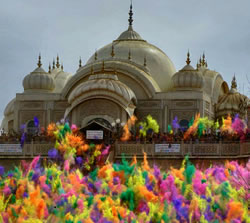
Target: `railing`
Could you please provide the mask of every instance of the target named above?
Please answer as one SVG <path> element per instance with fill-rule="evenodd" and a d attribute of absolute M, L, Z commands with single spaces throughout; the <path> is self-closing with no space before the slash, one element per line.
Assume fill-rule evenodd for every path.
<path fill-rule="evenodd" d="M 48 151 L 55 146 L 53 145 L 55 144 L 38 144 L 31 142 L 33 143 L 28 144 L 24 144 L 23 148 L 19 151 L 21 152 L 9 152 L 4 151 L 4 152 L 0 150 L 0 158 L 16 158 L 20 159 L 27 158 L 32 158 L 39 155 L 42 157 L 48 157 Z"/>
<path fill-rule="evenodd" d="M 122 143 L 116 142 L 113 146 L 114 158 L 120 158 L 124 154 L 129 157 L 136 155 L 139 157 L 143 156 L 143 152 L 146 152 L 148 157 L 153 157 L 159 159 L 169 157 L 183 157 L 188 154 L 191 157 L 250 157 L 250 142 L 240 143 L 234 143 L 236 142 L 228 143 L 216 143 L 207 144 L 209 143 L 201 144 L 196 144 L 174 143 L 180 145 L 179 150 L 175 152 L 155 152 L 155 144 L 150 144 Z M 33 143 L 28 144 L 24 144 L 22 150 L 18 152 L 4 152 L 0 150 L 0 159 L 9 158 L 15 158 L 19 159 L 28 158 L 32 158 L 39 155 L 42 157 L 47 157 L 49 149 L 54 147 L 54 143 Z"/>
<path fill-rule="evenodd" d="M 121 158 L 122 154 L 126 154 L 126 156 L 135 156 L 133 155 L 142 156 L 144 151 L 146 152 L 148 157 L 160 158 L 169 157 L 183 157 L 186 155 L 193 157 L 250 157 L 250 142 L 244 143 L 234 143 L 236 142 L 229 143 L 197 144 L 190 144 L 178 143 L 174 143 L 180 145 L 179 149 L 175 152 L 156 152 L 155 148 L 155 144 L 137 144 L 127 143 L 129 144 L 123 143 L 116 143 L 115 148 L 115 158 Z"/>

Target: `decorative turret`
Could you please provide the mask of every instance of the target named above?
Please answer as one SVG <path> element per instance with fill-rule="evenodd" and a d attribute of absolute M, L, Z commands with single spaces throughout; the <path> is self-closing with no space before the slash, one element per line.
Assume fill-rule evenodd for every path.
<path fill-rule="evenodd" d="M 204 78 L 201 73 L 197 70 L 196 70 L 190 65 L 191 61 L 190 58 L 190 54 L 188 50 L 186 64 L 181 70 L 174 74 L 172 78 L 174 85 L 175 88 L 202 88 L 204 85 Z"/>
<path fill-rule="evenodd" d="M 128 22 L 129 22 L 128 26 L 128 29 L 120 35 L 116 41 L 129 40 L 135 40 L 146 41 L 144 40 L 143 40 L 139 34 L 135 31 L 134 32 L 133 25 L 133 15 L 134 15 L 133 11 L 132 0 L 131 2 L 130 9 L 128 15 L 129 13 L 129 17 Z"/>
<path fill-rule="evenodd" d="M 186 63 L 188 65 L 190 65 L 191 61 L 190 58 L 190 54 L 188 50 Z"/>
<path fill-rule="evenodd" d="M 59 68 L 60 68 L 59 57 L 57 54 L 57 60 L 56 67 Z"/>
<path fill-rule="evenodd" d="M 216 113 L 218 117 L 220 117 L 225 116 L 229 114 L 233 115 L 235 114 L 239 114 L 241 118 L 245 118 L 249 101 L 248 97 L 239 93 L 237 90 L 237 84 L 235 74 L 232 79 L 231 86 L 231 88 L 229 92 L 221 97 L 218 102 L 216 106 Z"/>
<path fill-rule="evenodd" d="M 48 73 L 42 68 L 41 55 L 39 54 L 37 66 L 38 66 L 34 71 L 29 74 L 23 79 L 23 83 L 24 91 L 53 91 L 54 87 L 55 89 L 55 85 L 54 78 L 50 75 L 52 74 Z M 49 67 L 49 71 L 50 73 L 50 69 Z"/>
<path fill-rule="evenodd" d="M 231 89 L 233 89 L 237 90 L 237 84 L 235 74 L 234 74 L 231 84 Z"/>
<path fill-rule="evenodd" d="M 79 63 L 79 68 L 83 67 L 82 66 L 82 61 L 80 56 Z"/>

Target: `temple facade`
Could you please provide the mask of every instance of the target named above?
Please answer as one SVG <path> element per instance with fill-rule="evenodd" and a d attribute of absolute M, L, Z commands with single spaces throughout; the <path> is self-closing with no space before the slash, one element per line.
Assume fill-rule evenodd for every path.
<path fill-rule="evenodd" d="M 159 122 L 161 132 L 166 132 L 168 124 L 177 116 L 181 127 L 186 128 L 190 119 L 199 112 L 202 117 L 206 116 L 215 121 L 229 114 L 233 115 L 237 113 L 243 118 L 249 118 L 249 98 L 237 92 L 237 85 L 235 75 L 232 80 L 231 86 L 225 81 L 220 73 L 210 70 L 204 54 L 195 67 L 191 65 L 190 52 L 187 53 L 187 59 L 182 69 L 177 71 L 171 59 L 160 49 L 149 43 L 136 32 L 133 27 L 133 13 L 131 4 L 129 15 L 129 24 L 128 29 L 119 35 L 117 39 L 95 52 L 84 65 L 79 60 L 79 69 L 73 74 L 65 72 L 58 57 L 47 71 L 43 68 L 40 56 L 35 70 L 23 78 L 23 84 L 24 92 L 16 94 L 15 98 L 9 102 L 4 112 L 4 117 L 1 126 L 6 131 L 14 130 L 16 132 L 20 131 L 20 126 L 25 124 L 27 129 L 31 131 L 34 126 L 34 117 L 38 118 L 41 127 L 45 127 L 52 122 L 56 122 L 62 119 L 67 119 L 81 128 L 85 128 L 94 121 L 110 129 L 119 123 L 123 125 L 134 113 L 140 120 L 149 114 Z"/>

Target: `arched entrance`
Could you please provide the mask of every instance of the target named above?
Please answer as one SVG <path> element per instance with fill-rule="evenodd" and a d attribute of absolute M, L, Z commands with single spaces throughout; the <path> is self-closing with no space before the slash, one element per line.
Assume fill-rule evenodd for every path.
<path fill-rule="evenodd" d="M 80 130 L 85 136 L 86 138 L 89 142 L 97 143 L 101 143 L 103 142 L 106 144 L 110 144 L 112 139 L 112 128 L 111 123 L 110 123 L 106 120 L 102 118 L 95 118 L 91 120 Z"/>

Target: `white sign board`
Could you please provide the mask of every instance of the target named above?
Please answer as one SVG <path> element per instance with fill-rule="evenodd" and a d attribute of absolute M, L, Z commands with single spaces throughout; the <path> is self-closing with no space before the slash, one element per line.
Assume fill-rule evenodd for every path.
<path fill-rule="evenodd" d="M 0 144 L 0 153 L 22 153 L 22 148 L 20 144 Z"/>
<path fill-rule="evenodd" d="M 89 139 L 103 139 L 103 131 L 101 130 L 87 130 L 87 132 L 86 136 L 87 134 L 86 138 Z"/>
<path fill-rule="evenodd" d="M 155 152 L 158 153 L 179 153 L 180 151 L 180 144 L 155 144 Z"/>

